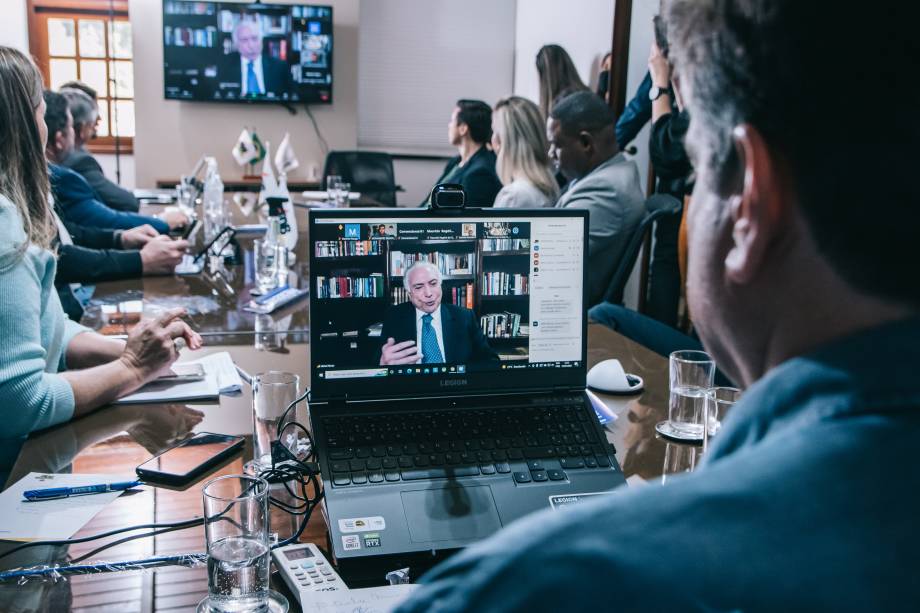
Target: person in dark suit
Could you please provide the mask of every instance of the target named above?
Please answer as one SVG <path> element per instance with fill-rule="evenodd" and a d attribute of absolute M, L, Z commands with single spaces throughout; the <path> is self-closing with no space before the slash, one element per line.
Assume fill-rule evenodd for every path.
<path fill-rule="evenodd" d="M 380 365 L 406 364 L 458 364 L 465 363 L 469 364 L 498 361 L 497 355 L 488 344 L 471 310 L 453 305 L 442 304 L 441 274 L 436 265 L 426 261 L 419 261 L 409 268 L 404 279 L 404 284 L 409 294 L 410 302 L 394 306 L 389 309 L 384 320 L 381 337 L 386 340 L 381 348 Z"/>
<path fill-rule="evenodd" d="M 232 35 L 235 51 L 225 56 L 218 70 L 220 83 L 219 88 L 223 94 L 233 93 L 242 98 L 272 94 L 278 98 L 290 90 L 290 68 L 285 62 L 264 53 L 261 26 L 257 20 L 243 19 L 234 28 Z"/>
<path fill-rule="evenodd" d="M 66 99 L 73 119 L 74 131 L 74 147 L 62 161 L 62 165 L 80 174 L 90 184 L 100 201 L 110 208 L 121 211 L 135 212 L 139 211 L 139 203 L 134 194 L 106 178 L 101 166 L 94 156 L 86 150 L 86 146 L 96 135 L 96 125 L 98 121 L 98 108 L 96 99 L 84 91 L 71 87 L 62 87 L 60 92 Z"/>
<path fill-rule="evenodd" d="M 448 136 L 450 143 L 458 149 L 459 155 L 449 161 L 436 184 L 451 183 L 462 185 L 465 192 L 467 205 L 478 207 L 492 207 L 496 196 L 503 186 L 495 170 L 496 154 L 485 146 L 491 140 L 492 128 L 492 110 L 486 103 L 476 100 L 459 100 L 452 114 L 448 127 Z M 430 200 L 430 196 L 421 206 L 428 205 Z"/>

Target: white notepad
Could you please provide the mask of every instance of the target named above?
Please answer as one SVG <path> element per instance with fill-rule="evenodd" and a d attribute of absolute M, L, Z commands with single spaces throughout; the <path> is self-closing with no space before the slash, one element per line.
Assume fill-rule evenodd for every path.
<path fill-rule="evenodd" d="M 196 400 L 215 399 L 221 394 L 228 394 L 242 391 L 242 381 L 228 352 L 220 352 L 199 359 L 186 362 L 190 364 L 199 363 L 204 367 L 205 378 L 199 381 L 180 381 L 160 380 L 149 383 L 135 392 L 116 401 L 116 404 L 132 404 L 178 402 Z"/>
<path fill-rule="evenodd" d="M 137 480 L 137 475 L 89 474 L 49 474 L 32 472 L 28 474 L 0 494 L 0 540 L 30 541 L 35 540 L 57 540 L 70 538 L 108 504 L 123 493 L 119 491 L 32 502 L 24 501 L 23 491 L 61 487 L 74 487 Z"/>

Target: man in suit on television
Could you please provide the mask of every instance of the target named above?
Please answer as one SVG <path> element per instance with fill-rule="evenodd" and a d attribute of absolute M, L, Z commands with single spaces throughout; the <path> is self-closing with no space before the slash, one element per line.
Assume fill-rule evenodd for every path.
<path fill-rule="evenodd" d="M 410 302 L 390 307 L 383 324 L 382 337 L 385 341 L 381 348 L 380 365 L 427 364 L 471 364 L 498 361 L 498 356 L 488 344 L 476 320 L 472 310 L 449 304 L 442 304 L 442 276 L 436 265 L 426 261 L 419 261 L 409 268 L 404 278 L 404 285 L 409 294 Z"/>
<path fill-rule="evenodd" d="M 254 19 L 241 19 L 232 32 L 233 47 L 237 50 L 225 56 L 219 71 L 221 91 L 225 94 L 232 92 L 243 98 L 261 96 L 272 94 L 279 99 L 290 90 L 290 68 L 286 63 L 264 52 L 263 37 L 260 22 Z"/>

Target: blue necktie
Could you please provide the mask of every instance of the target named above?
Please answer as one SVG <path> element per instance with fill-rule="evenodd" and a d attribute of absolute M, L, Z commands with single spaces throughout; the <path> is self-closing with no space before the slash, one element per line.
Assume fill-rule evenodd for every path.
<path fill-rule="evenodd" d="M 248 61 L 247 66 L 247 95 L 260 94 L 261 92 L 256 74 L 254 68 L 254 64 L 252 61 Z"/>
<path fill-rule="evenodd" d="M 444 361 L 437 341 L 436 333 L 431 323 L 433 318 L 431 314 L 425 314 L 422 318 L 423 323 L 422 330 L 422 341 L 423 363 L 441 363 Z"/>

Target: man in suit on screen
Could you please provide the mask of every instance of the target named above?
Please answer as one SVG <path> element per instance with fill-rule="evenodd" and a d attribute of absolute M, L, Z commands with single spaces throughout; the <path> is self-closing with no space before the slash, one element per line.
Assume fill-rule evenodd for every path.
<path fill-rule="evenodd" d="M 380 365 L 427 364 L 468 364 L 498 361 L 497 355 L 488 344 L 476 320 L 472 310 L 449 304 L 442 304 L 442 278 L 438 267 L 428 261 L 419 261 L 409 268 L 404 278 L 404 285 L 409 294 L 410 302 L 390 307 L 383 324 L 382 337 L 385 341 L 381 349 Z"/>
<path fill-rule="evenodd" d="M 237 24 L 232 33 L 234 52 L 225 56 L 219 72 L 222 92 L 236 91 L 241 98 L 260 96 L 271 94 L 278 98 L 290 90 L 290 69 L 286 63 L 264 52 L 263 38 L 260 21 L 252 19 L 242 19 Z"/>

